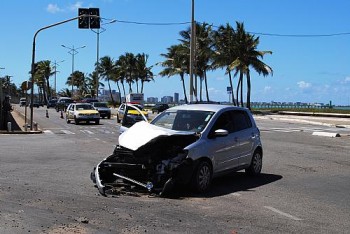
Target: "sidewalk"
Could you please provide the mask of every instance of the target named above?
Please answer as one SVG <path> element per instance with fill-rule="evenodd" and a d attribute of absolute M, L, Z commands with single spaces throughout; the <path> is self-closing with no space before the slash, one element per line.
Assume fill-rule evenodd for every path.
<path fill-rule="evenodd" d="M 345 128 L 350 128 L 350 115 L 339 114 L 317 113 L 319 114 L 314 113 L 310 113 L 302 112 L 303 113 L 295 112 L 285 112 L 282 114 L 274 114 L 270 113 L 266 114 L 255 114 L 254 118 L 259 119 L 267 119 L 284 121 L 289 122 L 297 122 L 307 124 L 319 125 L 332 127 Z"/>
<path fill-rule="evenodd" d="M 0 133 L 1 134 L 33 134 L 42 133 L 42 131 L 37 129 L 31 131 L 29 126 L 27 129 L 27 131 L 26 132 L 25 125 L 25 118 L 24 113 L 21 113 L 14 105 L 13 107 L 13 111 L 10 113 L 15 123 L 12 124 L 14 127 L 17 126 L 16 128 L 12 128 L 13 130 L 9 132 L 5 130 L 1 130 Z M 27 121 L 28 123 L 29 121 L 29 112 L 28 110 Z M 35 122 L 32 124 L 38 126 L 36 122 Z"/>

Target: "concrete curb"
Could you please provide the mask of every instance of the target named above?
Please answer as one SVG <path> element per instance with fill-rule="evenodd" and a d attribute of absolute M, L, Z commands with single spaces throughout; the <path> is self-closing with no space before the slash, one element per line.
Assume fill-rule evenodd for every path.
<path fill-rule="evenodd" d="M 5 131 L 1 131 L 0 134 L 39 134 L 43 132 L 39 129 L 30 131 L 28 128 L 26 132 L 25 129 L 25 123 L 26 123 L 24 114 L 17 109 L 15 107 L 11 114 L 14 120 L 20 128 L 22 130 L 12 131 L 11 132 Z M 38 126 L 38 124 L 34 121 L 33 120 L 33 124 Z"/>

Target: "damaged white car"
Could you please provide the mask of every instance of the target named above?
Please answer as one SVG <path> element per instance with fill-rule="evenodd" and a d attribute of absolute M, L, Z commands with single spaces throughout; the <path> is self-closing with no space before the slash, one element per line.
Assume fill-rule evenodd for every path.
<path fill-rule="evenodd" d="M 150 124 L 146 121 L 137 122 L 119 136 L 119 142 L 112 155 L 104 159 L 96 166 L 91 174 L 91 178 L 96 184 L 101 194 L 111 193 L 121 188 L 129 190 L 142 189 L 146 191 L 163 195 L 178 185 L 188 185 L 197 192 L 204 192 L 208 190 L 213 178 L 229 172 L 245 169 L 248 174 L 256 175 L 261 172 L 263 151 L 260 136 L 260 132 L 249 109 L 217 104 L 190 104 L 171 108 L 161 113 Z"/>

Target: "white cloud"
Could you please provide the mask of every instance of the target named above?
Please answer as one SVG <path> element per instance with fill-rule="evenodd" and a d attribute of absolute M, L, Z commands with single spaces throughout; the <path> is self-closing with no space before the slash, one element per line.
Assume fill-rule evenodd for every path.
<path fill-rule="evenodd" d="M 77 8 L 82 8 L 83 4 L 83 2 L 78 2 L 80 1 L 76 2 L 76 3 L 69 6 L 69 10 L 72 11 L 76 11 L 79 9 Z"/>
<path fill-rule="evenodd" d="M 53 13 L 54 14 L 61 11 L 63 10 L 57 6 L 59 5 L 55 4 L 51 4 L 51 3 L 47 6 L 46 10 L 50 13 Z"/>
<path fill-rule="evenodd" d="M 346 77 L 344 81 L 344 83 L 350 83 L 350 77 Z"/>
<path fill-rule="evenodd" d="M 297 83 L 299 87 L 299 88 L 304 89 L 310 88 L 312 86 L 311 83 L 308 83 L 304 81 L 301 81 L 297 82 Z"/>
<path fill-rule="evenodd" d="M 265 86 L 264 88 L 264 92 L 268 92 L 271 91 L 272 87 L 270 86 Z"/>
<path fill-rule="evenodd" d="M 60 7 L 56 4 L 51 3 L 47 6 L 46 10 L 50 13 L 54 14 L 58 12 L 69 12 L 67 11 L 77 12 L 78 10 L 78 8 L 83 8 L 83 2 L 79 1 L 77 1 L 77 2 L 68 6 L 66 6 L 62 8 Z"/>

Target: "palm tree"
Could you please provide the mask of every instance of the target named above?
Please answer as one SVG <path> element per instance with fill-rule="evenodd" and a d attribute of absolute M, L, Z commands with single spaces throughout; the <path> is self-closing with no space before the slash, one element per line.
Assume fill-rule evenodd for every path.
<path fill-rule="evenodd" d="M 51 98 L 51 91 L 50 82 L 49 80 L 50 76 L 54 75 L 55 73 L 56 72 L 52 71 L 51 65 L 51 61 L 47 60 L 46 60 L 38 62 L 38 66 L 39 72 L 43 75 L 46 80 L 46 87 L 45 86 L 44 89 L 46 88 L 48 97 Z M 47 97 L 45 97 L 45 105 L 47 102 Z"/>
<path fill-rule="evenodd" d="M 100 75 L 107 81 L 111 98 L 112 104 L 115 108 L 115 102 L 113 97 L 110 83 L 110 79 L 112 78 L 114 70 L 115 70 L 115 64 L 113 60 L 113 59 L 108 56 L 103 56 L 105 57 L 100 58 L 100 62 L 97 67 L 97 69 Z"/>
<path fill-rule="evenodd" d="M 34 66 L 35 67 L 34 72 L 34 84 L 36 84 L 38 88 L 39 100 L 40 102 L 44 101 L 42 100 L 47 98 L 43 98 L 43 96 L 46 97 L 46 91 L 44 87 L 45 87 L 45 79 L 42 68 L 41 70 L 39 65 L 40 63 L 41 62 L 36 62 Z"/>
<path fill-rule="evenodd" d="M 98 86 L 97 86 L 96 81 L 98 80 L 97 77 L 97 73 L 98 72 L 94 71 L 93 72 L 89 74 L 87 78 L 87 83 L 88 81 L 87 85 L 91 91 L 90 91 L 92 96 L 94 96 L 92 97 L 98 96 L 96 92 L 97 91 L 98 93 L 98 91 L 97 87 L 105 87 L 104 86 L 104 84 L 102 82 L 98 81 Z"/>
<path fill-rule="evenodd" d="M 259 37 L 255 37 L 245 31 L 243 23 L 236 22 L 237 31 L 236 32 L 236 48 L 237 56 L 235 60 L 230 64 L 229 69 L 235 69 L 240 72 L 240 77 L 239 81 L 241 93 L 241 104 L 243 107 L 243 79 L 245 74 L 247 81 L 247 101 L 246 107 L 250 109 L 251 107 L 250 105 L 251 87 L 250 71 L 249 67 L 251 67 L 260 75 L 266 76 L 273 73 L 273 69 L 259 59 L 261 58 L 262 60 L 265 54 L 272 54 L 272 51 L 258 51 L 257 47 L 259 43 Z"/>
<path fill-rule="evenodd" d="M 202 101 L 202 82 L 205 81 L 205 86 L 207 101 L 209 101 L 209 96 L 207 82 L 207 71 L 211 69 L 211 61 L 213 57 L 213 52 L 212 48 L 213 48 L 212 26 L 206 23 L 196 23 L 195 27 L 196 31 L 195 49 L 196 53 L 195 60 L 194 62 L 195 66 L 194 72 L 196 77 L 199 76 L 200 80 L 200 101 Z M 182 42 L 183 46 L 187 47 L 189 52 L 190 41 L 191 35 L 191 30 L 189 27 L 188 29 L 180 32 L 181 39 L 179 40 Z M 197 90 L 196 93 L 197 96 Z"/>
<path fill-rule="evenodd" d="M 80 97 L 83 94 L 86 89 L 86 87 L 85 76 L 83 72 L 79 71 L 74 71 L 67 79 L 66 84 L 72 86 L 76 86 L 79 91 Z"/>
<path fill-rule="evenodd" d="M 143 93 L 144 82 L 149 82 L 154 80 L 153 78 L 153 74 L 151 70 L 152 66 L 151 67 L 147 67 L 147 63 L 148 59 L 149 56 L 143 53 L 141 54 L 137 54 L 136 57 L 136 70 L 137 76 L 141 81 L 141 93 Z"/>
<path fill-rule="evenodd" d="M 160 64 L 164 67 L 165 67 L 159 74 L 159 75 L 164 76 L 168 76 L 168 77 L 176 75 L 179 75 L 182 83 L 185 101 L 185 103 L 188 103 L 188 101 L 186 93 L 186 88 L 185 84 L 184 79 L 185 74 L 188 73 L 189 61 L 189 53 L 188 48 L 187 48 L 181 44 L 177 44 L 179 45 L 174 45 L 166 49 L 169 51 L 165 54 L 161 54 L 166 60 Z"/>
<path fill-rule="evenodd" d="M 117 81 L 121 83 L 123 90 L 124 98 L 126 95 L 125 89 L 124 82 L 126 79 L 126 72 L 124 64 L 125 60 L 123 62 L 123 56 L 120 56 L 118 60 L 115 63 L 116 68 L 115 73 L 117 74 L 115 78 L 116 80 Z M 120 95 L 120 100 L 122 100 L 121 97 Z"/>
<path fill-rule="evenodd" d="M 215 52 L 213 55 L 213 68 L 224 68 L 226 72 L 224 73 L 229 75 L 229 82 L 231 90 L 231 96 L 233 105 L 236 105 L 235 97 L 234 96 L 231 69 L 229 69 L 229 65 L 235 60 L 237 56 L 235 44 L 235 35 L 236 37 L 235 30 L 227 22 L 226 26 L 220 26 L 214 33 Z"/>

